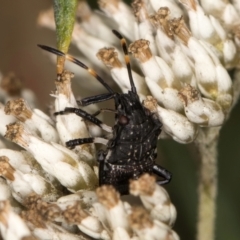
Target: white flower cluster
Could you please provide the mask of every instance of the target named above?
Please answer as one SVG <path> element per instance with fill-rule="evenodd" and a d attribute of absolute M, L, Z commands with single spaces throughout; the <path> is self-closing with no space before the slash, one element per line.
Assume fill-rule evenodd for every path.
<path fill-rule="evenodd" d="M 61 197 L 57 201 L 47 202 L 41 196 L 34 193 L 28 194 L 22 203 L 24 210 L 19 209 L 20 218 L 16 211 L 16 204 L 10 201 L 11 194 L 5 181 L 0 178 L 0 189 L 4 196 L 1 196 L 0 203 L 0 228 L 3 239 L 9 240 L 40 239 L 56 239 L 63 240 L 67 239 L 72 240 L 91 239 L 85 236 L 88 236 L 94 239 L 118 240 L 122 239 L 143 240 L 147 239 L 152 240 L 158 239 L 179 240 L 178 235 L 171 229 L 176 219 L 176 212 L 175 208 L 171 203 L 167 192 L 155 182 L 155 178 L 147 174 L 146 174 L 130 183 L 130 193 L 136 196 L 140 196 L 144 207 L 132 207 L 129 203 L 121 201 L 119 194 L 112 186 L 103 186 L 98 188 L 96 192 L 90 191 L 79 191 L 74 194 Z M 16 174 L 13 168 L 4 177 L 14 180 Z"/>
<path fill-rule="evenodd" d="M 103 186 L 94 191 L 98 186 L 97 167 L 95 156 L 95 149 L 93 145 L 86 144 L 74 150 L 67 149 L 64 145 L 65 141 L 76 138 L 89 137 L 88 127 L 82 119 L 74 114 L 57 115 L 55 121 L 39 110 L 30 108 L 24 99 L 20 97 L 21 88 L 18 93 L 11 97 L 7 92 L 6 104 L 1 106 L 2 119 L 1 124 L 2 134 L 6 138 L 19 145 L 25 150 L 12 150 L 3 146 L 0 149 L 0 226 L 1 234 L 4 240 L 45 239 L 91 239 L 86 236 L 96 239 L 166 239 L 179 240 L 178 236 L 172 229 L 176 216 L 176 211 L 170 200 L 166 191 L 155 182 L 155 178 L 145 174 L 138 180 L 132 181 L 130 187 L 131 194 L 141 198 L 144 208 L 134 208 L 126 202 L 122 202 L 119 195 L 112 186 Z M 71 90 L 71 79 L 73 75 L 65 70 L 62 75 L 56 80 L 55 103 L 55 111 L 61 111 L 70 106 L 76 106 L 76 101 Z M 103 129 L 109 130 L 104 124 Z"/>
<path fill-rule="evenodd" d="M 153 177 L 145 175 L 130 184 L 130 193 L 141 198 L 143 208 L 135 208 L 120 199 L 119 194 L 110 186 L 103 186 L 94 191 L 98 185 L 98 169 L 95 157 L 96 153 L 94 144 L 83 144 L 70 151 L 65 146 L 65 142 L 78 138 L 86 138 L 95 133 L 93 126 L 74 114 L 57 115 L 54 119 L 36 108 L 36 100 L 32 92 L 23 88 L 17 78 L 11 75 L 1 79 L 0 98 L 0 132 L 1 136 L 0 151 L 0 231 L 4 240 L 49 239 L 148 239 L 175 240 L 180 239 L 171 228 L 176 218 L 176 211 L 164 189 L 156 184 Z M 133 43 L 129 45 L 129 50 L 137 61 L 133 65 L 133 78 L 139 95 L 144 104 L 151 112 L 157 112 L 163 124 L 163 137 L 170 136 L 175 140 L 182 143 L 189 143 L 195 139 L 200 127 L 214 127 L 222 125 L 232 103 L 232 82 L 226 70 L 239 66 L 240 32 L 240 5 L 238 0 L 231 3 L 226 0 L 211 1 L 183 0 L 141 0 L 134 1 L 131 8 L 120 0 L 99 0 L 99 6 L 102 12 L 92 11 L 84 0 L 79 3 L 77 17 L 82 20 L 74 25 L 73 42 L 85 56 L 83 62 L 89 62 L 105 75 L 109 74 L 108 68 L 113 79 L 124 93 L 131 89 L 127 72 L 118 43 L 111 30 L 116 29 Z M 55 82 L 56 90 L 52 95 L 55 99 L 53 112 L 63 111 L 67 107 L 78 107 L 77 102 L 72 92 L 71 85 L 72 72 L 64 71 Z M 54 30 L 53 11 L 48 11 L 40 15 L 39 24 Z M 103 129 L 110 133 L 111 128 L 102 123 Z M 6 141 L 3 137 L 19 145 L 22 149 Z M 89 85 L 97 87 L 97 81 L 91 81 Z M 83 73 L 85 78 L 91 78 L 89 74 Z"/>
<path fill-rule="evenodd" d="M 137 59 L 138 65 L 134 64 L 133 76 L 139 96 L 143 100 L 148 96 L 152 96 L 156 99 L 158 104 L 154 110 L 159 114 L 159 118 L 163 123 L 163 131 L 167 134 L 163 134 L 159 137 L 171 136 L 175 140 L 182 143 L 188 143 L 194 140 L 198 133 L 199 127 L 214 127 L 222 125 L 231 106 L 233 97 L 232 82 L 227 70 L 239 66 L 240 28 L 239 8 L 235 0 L 234 5 L 229 2 L 220 0 L 218 4 L 212 4 L 207 1 L 187 0 L 172 1 L 157 0 L 135 0 L 132 4 L 132 9 L 122 1 L 118 0 L 105 1 L 99 0 L 99 7 L 106 14 L 92 11 L 85 1 L 81 1 L 78 8 L 77 16 L 81 21 L 75 24 L 73 35 L 73 42 L 87 59 L 100 71 L 106 73 L 106 69 L 100 64 L 104 63 L 108 68 L 113 79 L 124 93 L 130 89 L 126 66 L 122 62 L 122 55 L 119 50 L 119 44 L 110 30 L 116 29 L 128 39 L 133 42 L 129 47 L 129 51 Z M 40 16 L 39 24 L 43 26 L 53 28 L 49 12 Z M 140 67 L 142 74 L 137 73 Z M 95 57 L 96 53 L 101 62 Z"/>

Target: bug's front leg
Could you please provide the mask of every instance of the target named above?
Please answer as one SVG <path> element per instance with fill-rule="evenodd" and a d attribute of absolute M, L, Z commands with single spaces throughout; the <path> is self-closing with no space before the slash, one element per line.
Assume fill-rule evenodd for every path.
<path fill-rule="evenodd" d="M 86 106 L 88 105 L 97 103 L 109 100 L 115 97 L 115 93 L 103 93 L 105 94 L 101 94 L 93 96 L 87 97 L 77 101 L 77 103 L 81 106 Z"/>
<path fill-rule="evenodd" d="M 108 140 L 103 138 L 97 137 L 93 138 L 84 138 L 74 139 L 66 142 L 66 146 L 71 149 L 73 149 L 75 146 L 89 143 L 100 143 L 104 145 L 107 145 L 108 141 Z"/>
<path fill-rule="evenodd" d="M 68 107 L 63 111 L 60 111 L 55 113 L 55 115 L 63 115 L 69 113 L 74 113 L 79 116 L 86 120 L 87 120 L 98 126 L 104 130 L 108 132 L 112 132 L 112 128 L 103 123 L 99 119 L 95 117 L 83 110 L 78 108 L 74 108 Z"/>
<path fill-rule="evenodd" d="M 172 178 L 172 174 L 164 168 L 157 164 L 153 165 L 153 173 L 165 179 L 164 180 L 160 180 L 156 182 L 160 185 L 166 184 L 170 182 Z"/>

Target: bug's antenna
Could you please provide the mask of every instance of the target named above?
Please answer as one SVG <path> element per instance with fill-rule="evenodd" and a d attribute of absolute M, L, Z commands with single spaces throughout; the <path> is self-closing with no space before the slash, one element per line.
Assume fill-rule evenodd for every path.
<path fill-rule="evenodd" d="M 111 31 L 120 39 L 123 51 L 124 51 L 124 56 L 127 68 L 129 78 L 132 92 L 137 93 L 135 85 L 133 80 L 131 68 L 129 56 L 127 48 L 127 44 L 125 38 L 123 38 L 123 37 L 118 31 L 114 30 Z"/>
<path fill-rule="evenodd" d="M 59 56 L 65 56 L 66 59 L 85 69 L 94 77 L 111 93 L 115 93 L 114 92 L 110 86 L 95 72 L 92 68 L 90 68 L 83 63 L 72 56 L 64 53 L 58 50 L 48 46 L 42 45 L 37 45 L 44 50 L 45 50 Z"/>

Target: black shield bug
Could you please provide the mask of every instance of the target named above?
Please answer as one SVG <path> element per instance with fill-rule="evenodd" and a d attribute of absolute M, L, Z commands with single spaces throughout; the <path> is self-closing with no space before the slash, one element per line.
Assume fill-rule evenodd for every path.
<path fill-rule="evenodd" d="M 112 129 L 112 138 L 107 140 L 103 138 L 84 138 L 71 140 L 65 143 L 67 147 L 72 148 L 78 145 L 88 143 L 102 143 L 107 145 L 106 150 L 100 150 L 97 159 L 99 163 L 99 185 L 112 185 L 122 194 L 128 194 L 129 188 L 129 180 L 138 178 L 144 173 L 156 174 L 164 179 L 157 181 L 161 185 L 170 182 L 172 174 L 162 167 L 156 164 L 155 160 L 157 156 L 157 143 L 158 137 L 161 132 L 162 124 L 156 114 L 152 113 L 146 108 L 141 103 L 136 90 L 132 76 L 131 69 L 127 47 L 125 39 L 117 31 L 113 30 L 113 33 L 121 40 L 121 44 L 125 55 L 125 60 L 128 72 L 131 89 L 126 93 L 116 93 L 111 88 L 95 71 L 76 59 L 53 48 L 46 46 L 38 45 L 43 49 L 60 56 L 65 56 L 65 58 L 85 69 L 101 83 L 108 91 L 107 93 L 85 98 L 80 101 L 81 105 L 84 106 L 112 99 L 115 101 L 115 109 L 111 110 L 115 115 L 115 124 Z M 89 114 L 81 109 L 75 108 L 65 108 L 65 110 L 55 114 L 61 114 L 74 113 L 91 122 L 103 128 L 104 124 L 95 116 Z"/>

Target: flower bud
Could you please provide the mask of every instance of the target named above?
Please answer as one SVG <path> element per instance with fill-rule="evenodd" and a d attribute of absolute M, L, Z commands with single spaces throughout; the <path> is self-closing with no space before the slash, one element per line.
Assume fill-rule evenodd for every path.
<path fill-rule="evenodd" d="M 118 58 L 118 55 L 114 48 L 103 48 L 98 51 L 97 56 L 110 70 L 111 75 L 114 80 L 122 90 L 123 92 L 127 93 L 131 88 L 128 73 L 126 67 L 123 67 L 122 64 Z M 132 72 L 134 83 L 135 85 L 138 93 L 141 99 L 143 99 L 145 95 L 149 94 L 146 84 L 143 78 L 139 75 L 133 71 Z"/>
<path fill-rule="evenodd" d="M 25 99 L 19 98 L 21 99 L 17 99 L 8 101 L 6 105 L 4 110 L 7 115 L 12 115 L 22 122 L 28 127 L 31 132 L 35 134 L 40 136 L 44 141 L 49 142 L 58 142 L 59 139 L 58 134 L 54 127 L 50 124 L 48 120 L 45 119 L 40 116 L 41 112 L 40 110 L 37 111 L 38 113 L 33 112 L 24 100 Z"/>
<path fill-rule="evenodd" d="M 167 63 L 171 65 L 172 57 L 171 59 L 171 54 L 173 51 L 176 45 L 174 41 L 172 32 L 169 26 L 170 11 L 168 7 L 160 7 L 162 8 L 158 9 L 157 13 L 149 17 L 151 21 L 154 26 L 155 26 L 156 30 L 156 34 L 155 41 L 160 55 L 166 62 Z"/>
<path fill-rule="evenodd" d="M 185 0 L 180 0 L 180 1 L 187 9 L 190 20 L 189 23 L 190 23 L 190 27 L 194 37 L 205 40 L 210 43 L 214 44 L 218 44 L 220 41 L 220 39 L 217 33 L 214 28 L 210 19 L 204 12 L 200 5 L 199 5 L 197 1 Z"/>
<path fill-rule="evenodd" d="M 109 235 L 108 234 L 104 229 L 101 223 L 97 218 L 90 215 L 79 206 L 81 205 L 77 202 L 75 202 L 75 204 L 67 206 L 62 215 L 63 215 L 64 219 L 69 223 L 73 223 L 77 225 L 80 230 L 86 234 L 96 239 L 100 239 L 101 238 L 106 239 L 110 239 Z"/>
<path fill-rule="evenodd" d="M 140 196 L 140 198 L 147 210 L 150 211 L 150 214 L 153 218 L 165 223 L 171 226 L 173 225 L 176 219 L 176 210 L 174 206 L 171 202 L 169 197 L 168 194 L 165 189 L 158 185 L 154 176 L 150 176 L 149 174 L 144 174 L 137 180 L 132 180 L 130 183 L 130 193 L 134 195 L 135 196 Z"/>
<path fill-rule="evenodd" d="M 87 127 L 85 123 L 82 118 L 74 113 L 67 113 L 69 114 L 57 115 L 56 120 L 57 121 L 56 125 L 62 144 L 64 144 L 68 141 L 73 139 L 90 137 Z M 57 90 L 56 89 L 55 109 L 57 112 L 64 111 L 66 107 L 77 107 L 76 100 L 72 92 L 71 85 L 71 79 L 73 76 L 73 74 L 65 70 L 55 83 Z M 93 156 L 95 153 L 95 149 L 93 144 L 83 144 L 85 145 L 76 146 L 74 150 L 76 153 L 80 153 L 82 156 L 85 152 L 89 153 L 84 157 L 90 165 L 94 164 Z"/>
<path fill-rule="evenodd" d="M 181 112 L 183 109 L 182 103 L 180 103 L 177 97 L 177 89 L 180 88 L 180 83 L 174 79 L 173 73 L 166 63 L 161 59 L 157 57 L 153 57 L 150 50 L 149 46 L 149 42 L 145 40 L 137 40 L 129 46 L 129 51 L 133 53 L 135 57 L 139 60 L 144 73 L 146 82 L 152 94 L 158 101 L 163 106 L 168 109 L 172 109 L 176 111 Z"/>
<path fill-rule="evenodd" d="M 4 106 L 1 102 L 0 105 L 0 119 L 1 117 L 0 126 L 0 134 L 4 136 L 6 132 L 7 128 L 6 130 L 6 125 L 7 125 L 16 121 L 16 118 L 14 116 L 10 116 L 5 113 L 4 108 Z"/>
<path fill-rule="evenodd" d="M 186 85 L 179 93 L 179 97 L 183 103 L 184 105 L 185 113 L 188 118 L 190 121 L 198 124 L 201 126 L 214 127 L 222 125 L 224 121 L 225 117 L 223 112 L 219 104 L 210 99 L 202 98 L 201 97 L 200 93 L 194 88 L 189 85 Z"/>
<path fill-rule="evenodd" d="M 184 116 L 174 111 L 165 109 L 157 105 L 157 101 L 152 97 L 148 96 L 144 102 L 143 101 L 144 106 L 150 110 L 151 112 L 156 113 L 163 124 L 163 130 L 172 137 L 175 141 L 182 143 L 187 143 L 191 142 L 196 138 L 198 131 L 198 126 L 195 124 L 191 122 Z"/>
<path fill-rule="evenodd" d="M 115 40 L 113 36 L 112 37 L 112 32 L 110 28 L 105 24 L 104 23 L 100 17 L 93 11 L 91 9 L 87 2 L 88 1 L 81 1 L 78 3 L 77 10 L 77 17 L 81 19 L 81 23 L 80 24 L 84 29 L 87 32 L 95 37 L 99 38 L 111 44 L 115 44 Z"/>
<path fill-rule="evenodd" d="M 123 35 L 128 36 L 129 39 L 133 41 L 134 39 L 133 33 L 134 29 L 134 24 L 135 20 L 130 8 L 129 8 L 127 4 L 120 0 L 110 0 L 112 1 L 106 0 L 100 0 L 99 2 L 98 0 L 99 8 L 104 12 L 116 22 L 118 26 L 117 30 L 123 34 Z"/>
<path fill-rule="evenodd" d="M 179 38 L 185 42 L 191 53 L 194 60 L 196 77 L 197 83 L 200 90 L 203 95 L 218 102 L 225 112 L 230 108 L 232 101 L 232 83 L 230 78 L 225 68 L 221 64 L 218 58 L 206 42 L 202 41 L 199 41 L 190 35 L 186 33 L 186 26 L 182 25 L 180 21 L 173 21 L 173 29 L 176 27 L 174 31 Z M 178 29 L 178 31 L 175 30 Z"/>
<path fill-rule="evenodd" d="M 127 215 L 122 202 L 120 199 L 120 196 L 118 192 L 111 186 L 103 186 L 99 188 L 98 188 L 96 192 L 100 203 L 105 207 L 108 213 L 109 223 L 112 230 L 113 230 L 118 227 L 120 227 L 124 229 L 128 232 L 130 232 L 129 223 L 128 225 L 127 219 Z"/>
<path fill-rule="evenodd" d="M 183 51 L 180 46 L 176 46 L 172 54 L 172 70 L 174 74 L 174 77 L 182 83 L 187 83 L 193 86 L 196 86 L 196 78 L 194 72 L 194 70 L 192 64 L 186 55 Z"/>
<path fill-rule="evenodd" d="M 207 14 L 212 14 L 214 16 L 221 15 L 223 10 L 224 9 L 226 5 L 226 1 L 224 0 L 209 1 L 207 0 L 201 0 L 201 5 Z"/>
<path fill-rule="evenodd" d="M 234 26 L 239 20 L 239 14 L 232 4 L 231 3 L 227 3 L 224 8 L 222 16 L 224 23 L 229 26 Z"/>
<path fill-rule="evenodd" d="M 12 239 L 17 240 L 21 240 L 25 238 L 36 240 L 36 238 L 32 236 L 30 231 L 25 223 L 12 209 L 9 202 L 7 201 L 0 201 L 0 229 L 3 239 L 9 240 Z"/>
<path fill-rule="evenodd" d="M 148 240 L 160 239 L 179 240 L 179 238 L 175 232 L 167 225 L 156 220 L 152 220 L 150 216 L 146 210 L 142 208 L 138 207 L 133 209 L 132 214 L 130 214 L 129 219 L 130 225 L 133 229 L 136 234 L 141 238 L 139 239 L 150 239 Z"/>
<path fill-rule="evenodd" d="M 136 27 L 137 34 L 136 39 L 145 39 L 149 41 L 150 43 L 150 45 L 149 46 L 153 55 L 157 55 L 157 49 L 154 38 L 154 32 L 153 27 L 150 21 L 148 14 L 146 3 L 142 0 L 134 0 L 132 4 L 133 12 L 137 20 Z"/>
<path fill-rule="evenodd" d="M 156 12 L 162 7 L 166 7 L 170 9 L 171 10 L 170 15 L 171 13 L 171 18 L 177 18 L 183 15 L 183 13 L 181 9 L 174 0 L 166 0 L 168 1 L 162 0 L 150 0 L 150 2 L 153 8 Z"/>
<path fill-rule="evenodd" d="M 65 205 L 72 205 L 77 201 L 80 203 L 82 208 L 84 209 L 86 208 L 88 209 L 93 206 L 91 205 L 97 201 L 97 197 L 95 191 L 93 191 L 81 190 L 73 194 L 71 194 L 61 197 L 57 200 L 58 206 Z"/>
<path fill-rule="evenodd" d="M 47 194 L 55 195 L 53 198 L 56 198 L 56 191 L 53 186 L 42 177 L 37 174 L 29 173 L 23 173 L 17 169 L 13 168 L 9 162 L 8 158 L 4 156 L 0 156 L 0 176 L 4 177 L 7 181 L 10 187 L 13 196 L 18 202 L 23 203 L 25 198 L 31 194 L 34 193 L 41 195 L 49 195 Z M 55 192 L 55 194 L 51 193 Z"/>
<path fill-rule="evenodd" d="M 86 183 L 82 175 L 79 171 L 81 168 L 83 172 L 84 170 L 77 164 L 79 163 L 68 155 L 57 149 L 51 145 L 32 135 L 28 133 L 26 129 L 24 129 L 23 125 L 19 123 L 14 124 L 6 126 L 8 129 L 5 137 L 18 144 L 24 148 L 31 153 L 32 153 L 35 158 L 45 171 L 57 178 L 61 183 L 62 185 L 66 186 L 69 190 L 74 192 L 78 190 L 88 188 Z M 97 179 L 93 179 L 95 183 Z M 89 175 L 85 174 L 87 176 Z"/>

